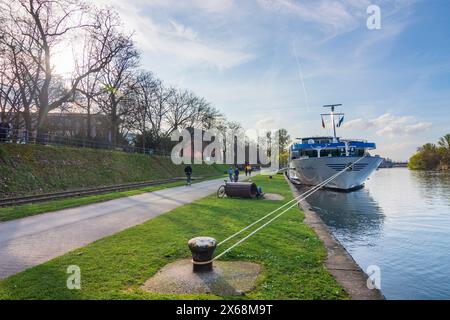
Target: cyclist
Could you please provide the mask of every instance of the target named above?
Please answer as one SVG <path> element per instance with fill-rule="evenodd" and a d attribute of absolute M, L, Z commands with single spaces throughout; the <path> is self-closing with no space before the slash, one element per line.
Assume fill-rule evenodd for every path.
<path fill-rule="evenodd" d="M 191 185 L 192 169 L 191 165 L 187 165 L 184 170 L 185 172 L 186 178 L 187 180 L 186 185 Z"/>

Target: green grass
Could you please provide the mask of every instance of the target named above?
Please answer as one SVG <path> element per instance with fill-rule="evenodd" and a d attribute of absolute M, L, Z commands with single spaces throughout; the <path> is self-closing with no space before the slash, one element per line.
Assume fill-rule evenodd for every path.
<path fill-rule="evenodd" d="M 93 243 L 45 263 L 0 281 L 0 299 L 205 299 L 222 297 L 205 295 L 199 296 L 184 296 L 153 294 L 142 291 L 140 286 L 166 264 L 190 256 L 187 243 L 190 238 L 202 235 L 212 236 L 219 240 L 223 239 L 292 198 L 289 188 L 281 175 L 271 179 L 261 176 L 253 179 L 266 192 L 274 192 L 284 195 L 285 201 L 246 200 L 238 199 L 218 199 L 213 195 L 176 209 L 149 221 Z M 222 260 L 242 260 L 262 263 L 263 273 L 255 289 L 239 299 L 348 299 L 346 294 L 324 267 L 323 263 L 326 256 L 326 250 L 311 228 L 302 223 L 303 215 L 299 208 L 294 208 L 226 255 Z M 81 290 L 70 290 L 66 288 L 67 268 L 70 264 L 81 267 Z M 219 247 L 218 253 L 225 249 Z"/>
<path fill-rule="evenodd" d="M 33 203 L 0 208 L 0 222 L 3 222 L 35 215 L 48 212 L 71 208 L 94 203 L 102 202 L 119 198 L 141 194 L 146 192 L 150 192 L 166 188 L 179 186 L 185 184 L 184 180 L 170 183 L 123 191 L 113 192 L 103 194 L 77 197 Z M 208 179 L 207 177 L 203 179 L 195 180 L 194 183 Z M 210 179 L 217 178 L 220 176 L 210 177 Z"/>
<path fill-rule="evenodd" d="M 106 186 L 125 183 L 155 180 L 184 176 L 184 165 L 174 165 L 169 157 L 153 156 L 87 148 L 78 148 L 37 145 L 0 144 L 0 198 L 15 196 L 53 192 L 99 186 Z M 193 171 L 195 176 L 216 176 L 223 173 L 227 166 L 223 165 L 205 165 L 193 165 Z"/>

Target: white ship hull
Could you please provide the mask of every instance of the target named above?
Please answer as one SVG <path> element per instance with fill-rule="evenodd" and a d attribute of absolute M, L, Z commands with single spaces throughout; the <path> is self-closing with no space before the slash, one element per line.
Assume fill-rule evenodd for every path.
<path fill-rule="evenodd" d="M 288 174 L 291 180 L 295 183 L 306 185 L 317 185 L 344 169 L 349 163 L 353 163 L 360 159 L 360 157 L 323 157 L 319 158 L 304 158 L 294 159 L 291 161 Z M 352 169 L 346 171 L 324 186 L 327 188 L 346 190 L 352 190 L 363 186 L 368 177 L 375 171 L 382 162 L 382 158 L 378 157 L 368 156 L 363 159 L 354 165 Z"/>

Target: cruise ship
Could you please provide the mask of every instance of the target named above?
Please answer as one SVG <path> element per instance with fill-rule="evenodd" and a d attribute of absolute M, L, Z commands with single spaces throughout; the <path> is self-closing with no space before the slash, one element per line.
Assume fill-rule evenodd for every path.
<path fill-rule="evenodd" d="M 342 104 L 325 105 L 324 107 L 329 108 L 331 112 L 327 114 L 321 114 L 322 120 L 322 126 L 325 127 L 324 117 L 330 117 L 334 135 L 332 136 L 299 138 L 297 142 L 292 144 L 289 149 L 289 159 L 288 176 L 293 183 L 304 185 L 318 185 L 339 172 L 346 170 L 328 183 L 323 187 L 345 191 L 351 191 L 363 187 L 365 182 L 368 178 L 379 166 L 383 160 L 380 156 L 371 156 L 370 151 L 376 149 L 376 144 L 372 142 L 368 142 L 364 140 L 348 139 L 339 138 L 336 133 L 337 127 L 340 127 L 344 119 L 344 113 L 335 113 L 335 108 Z"/>

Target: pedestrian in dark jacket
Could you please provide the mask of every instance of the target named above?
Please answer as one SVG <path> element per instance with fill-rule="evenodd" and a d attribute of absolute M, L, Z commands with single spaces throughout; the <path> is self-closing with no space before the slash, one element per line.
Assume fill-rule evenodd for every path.
<path fill-rule="evenodd" d="M 238 182 L 239 178 L 239 170 L 237 167 L 234 172 L 234 181 L 237 182 Z"/>
<path fill-rule="evenodd" d="M 185 184 L 190 185 L 191 185 L 192 169 L 191 165 L 187 165 L 184 170 L 185 172 L 186 178 L 187 183 Z"/>
<path fill-rule="evenodd" d="M 234 180 L 233 175 L 234 171 L 232 167 L 231 166 L 228 170 L 228 171 L 230 182 L 233 182 Z"/>

